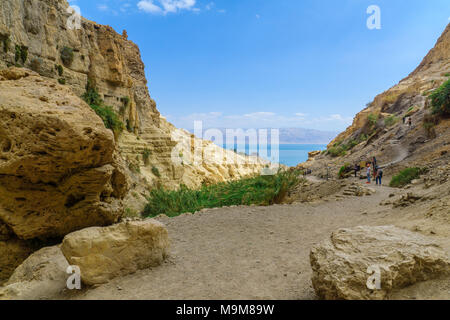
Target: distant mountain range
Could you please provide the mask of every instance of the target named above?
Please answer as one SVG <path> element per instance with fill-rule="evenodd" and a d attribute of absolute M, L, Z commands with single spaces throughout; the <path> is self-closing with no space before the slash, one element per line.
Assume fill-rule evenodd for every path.
<path fill-rule="evenodd" d="M 331 131 L 323 131 L 311 129 L 299 128 L 279 128 L 280 140 L 280 144 L 327 144 L 331 141 L 337 136 L 339 132 Z M 220 130 L 225 137 L 226 128 L 213 128 Z M 270 142 L 270 128 L 266 128 L 268 131 L 268 138 Z M 209 129 L 204 129 L 203 132 L 204 132 Z M 188 130 L 193 133 L 193 130 Z M 248 129 L 242 129 L 245 131 Z"/>

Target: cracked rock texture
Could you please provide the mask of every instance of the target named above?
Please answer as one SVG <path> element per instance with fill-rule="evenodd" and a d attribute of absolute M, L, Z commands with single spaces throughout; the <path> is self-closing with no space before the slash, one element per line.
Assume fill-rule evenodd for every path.
<path fill-rule="evenodd" d="M 312 280 L 313 286 L 318 296 L 323 299 L 347 299 L 351 300 L 368 299 L 386 299 L 394 289 L 400 289 L 418 282 L 432 279 L 449 274 L 450 270 L 450 261 L 445 251 L 430 238 L 417 233 L 391 226 L 378 226 L 374 227 L 362 226 L 349 229 L 341 229 L 332 233 L 329 239 L 311 249 L 310 258 L 313 275 Z M 367 282 L 370 276 L 368 272 L 368 267 L 379 267 L 381 288 L 377 290 L 370 290 L 367 286 Z"/>
<path fill-rule="evenodd" d="M 94 227 L 71 233 L 65 237 L 62 243 L 61 250 L 71 265 L 76 265 L 80 267 L 82 280 L 85 284 L 92 285 L 105 283 L 113 278 L 136 272 L 138 270 L 160 265 L 166 257 L 169 245 L 168 232 L 165 226 L 161 223 L 155 220 L 150 219 L 143 221 L 128 221 L 108 227 Z"/>

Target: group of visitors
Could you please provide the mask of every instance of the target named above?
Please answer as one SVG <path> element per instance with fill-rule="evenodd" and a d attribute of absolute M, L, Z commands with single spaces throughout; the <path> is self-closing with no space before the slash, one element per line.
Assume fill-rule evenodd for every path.
<path fill-rule="evenodd" d="M 377 165 L 377 161 L 376 157 L 372 157 L 372 162 L 367 162 L 366 167 L 367 184 L 371 184 L 372 178 L 376 181 L 376 185 L 382 185 L 383 170 Z M 355 164 L 354 168 L 355 176 L 356 178 L 357 176 L 357 172 L 359 172 L 363 169 L 360 164 Z"/>
<path fill-rule="evenodd" d="M 412 121 L 411 117 L 404 116 L 403 119 L 403 124 L 407 124 L 410 128 L 412 125 Z"/>
<path fill-rule="evenodd" d="M 369 162 L 367 165 L 367 172 L 366 170 L 367 176 L 367 184 L 370 184 L 371 182 L 371 175 L 373 175 L 373 179 L 375 179 L 376 183 L 376 185 L 382 185 L 383 170 L 377 165 L 377 161 L 376 157 L 373 157 L 372 161 L 373 171 Z"/>

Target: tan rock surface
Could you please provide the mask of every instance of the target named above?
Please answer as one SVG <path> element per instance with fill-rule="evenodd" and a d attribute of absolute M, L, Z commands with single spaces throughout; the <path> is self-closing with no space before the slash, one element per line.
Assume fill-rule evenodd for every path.
<path fill-rule="evenodd" d="M 357 227 L 350 229 L 341 229 L 332 233 L 330 239 L 311 248 L 310 259 L 313 272 L 312 281 L 314 289 L 319 297 L 325 299 L 386 299 L 393 290 L 400 289 L 418 282 L 436 278 L 448 274 L 450 270 L 450 262 L 445 251 L 431 239 L 422 235 L 392 226 L 379 226 L 377 227 Z M 378 267 L 380 271 L 381 290 L 370 290 L 367 286 L 367 282 L 370 276 L 368 272 L 369 267 Z"/>
<path fill-rule="evenodd" d="M 106 129 L 102 121 L 89 106 L 71 92 L 70 88 L 59 85 L 53 80 L 47 80 L 33 73 L 18 80 L 0 81 L 0 179 L 0 220 L 5 224 L 21 239 L 43 238 L 63 236 L 70 232 L 84 227 L 111 224 L 118 220 L 122 213 L 121 197 L 125 194 L 124 174 L 115 158 L 114 138 L 112 132 Z M 8 73 L 15 73 L 12 68 Z"/>
<path fill-rule="evenodd" d="M 85 284 L 91 285 L 105 283 L 113 278 L 136 272 L 138 270 L 158 266 L 165 259 L 169 245 L 168 233 L 166 227 L 161 223 L 154 220 L 147 220 L 143 221 L 129 221 L 103 228 L 99 227 L 94 227 L 81 230 L 70 234 L 65 237 L 62 244 L 61 249 L 64 255 L 71 265 L 76 265 L 80 267 L 82 280 Z"/>
<path fill-rule="evenodd" d="M 79 29 L 72 30 L 66 26 L 69 16 L 67 12 L 68 4 L 66 0 L 42 0 L 38 2 L 17 0 L 4 0 L 0 5 L 0 40 L 8 38 L 11 42 L 9 52 L 0 51 L 0 68 L 15 64 L 14 49 L 15 45 L 28 47 L 28 59 L 24 62 L 18 61 L 28 68 L 32 68 L 38 60 L 40 75 L 56 79 L 64 78 L 68 86 L 80 97 L 84 92 L 88 77 L 95 84 L 102 99 L 118 113 L 124 123 L 128 125 L 130 132 L 125 132 L 118 140 L 119 150 L 127 165 L 135 171 L 130 174 L 132 181 L 132 193 L 145 194 L 148 188 L 163 186 L 173 189 L 178 187 L 181 183 L 193 188 L 199 187 L 205 183 L 220 182 L 259 173 L 263 166 L 259 163 L 235 164 L 228 165 L 203 162 L 193 165 L 180 164 L 171 159 L 175 151 L 177 159 L 179 152 L 174 147 L 180 143 L 178 131 L 159 114 L 155 102 L 149 95 L 144 67 L 138 46 L 127 39 L 126 32 L 118 34 L 109 26 L 101 25 L 83 18 Z M 61 58 L 61 50 L 66 47 L 73 50 L 73 63 L 66 65 Z M 141 202 L 136 203 L 131 195 L 126 199 L 126 207 L 139 211 L 143 209 Z M 151 151 L 147 165 L 143 159 L 143 154 L 146 150 Z M 191 140 L 191 134 L 183 131 L 184 140 Z M 63 75 L 58 75 L 57 66 L 63 66 Z M 153 167 L 158 169 L 159 174 L 155 175 L 152 171 Z M 204 142 L 200 142 L 202 148 L 208 149 Z M 191 150 L 183 152 L 186 157 Z"/>
<path fill-rule="evenodd" d="M 69 265 L 58 246 L 44 247 L 30 255 L 14 272 L 4 287 L 0 289 L 0 300 L 34 299 L 37 295 L 43 298 L 51 296 L 61 293 L 66 287 L 66 283 L 68 276 L 66 270 Z"/>
<path fill-rule="evenodd" d="M 25 241 L 14 238 L 12 238 L 5 241 L 0 241 L 0 285 L 7 280 L 16 268 L 35 250 L 34 246 Z"/>

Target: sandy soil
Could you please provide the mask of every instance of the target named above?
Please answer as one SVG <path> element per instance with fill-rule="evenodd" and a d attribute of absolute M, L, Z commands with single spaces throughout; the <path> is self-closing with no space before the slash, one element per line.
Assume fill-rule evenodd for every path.
<path fill-rule="evenodd" d="M 107 284 L 79 292 L 74 295 L 59 298 L 86 299 L 315 299 L 316 297 L 311 285 L 311 272 L 309 254 L 311 246 L 329 236 L 331 232 L 341 227 L 349 227 L 359 225 L 384 225 L 388 221 L 395 224 L 399 217 L 388 207 L 379 205 L 380 201 L 387 198 L 393 190 L 388 187 L 374 187 L 377 191 L 374 195 L 363 197 L 348 197 L 340 201 L 324 201 L 313 204 L 276 205 L 269 207 L 236 207 L 207 210 L 193 215 L 183 215 L 175 218 L 159 217 L 158 219 L 167 225 L 172 241 L 171 255 L 164 265 L 150 270 L 143 270 L 131 275 L 116 279 Z M 407 296 L 398 295 L 399 298 L 412 298 Z"/>

